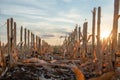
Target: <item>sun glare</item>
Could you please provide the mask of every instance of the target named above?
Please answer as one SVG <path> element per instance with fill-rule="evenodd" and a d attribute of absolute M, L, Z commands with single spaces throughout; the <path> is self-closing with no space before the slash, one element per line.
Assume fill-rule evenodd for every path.
<path fill-rule="evenodd" d="M 103 31 L 101 34 L 101 39 L 108 38 L 110 33 L 109 31 Z"/>

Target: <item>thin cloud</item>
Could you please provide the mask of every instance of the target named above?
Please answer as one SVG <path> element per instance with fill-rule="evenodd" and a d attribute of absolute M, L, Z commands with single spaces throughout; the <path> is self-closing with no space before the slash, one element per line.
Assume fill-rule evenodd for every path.
<path fill-rule="evenodd" d="M 40 37 L 44 39 L 45 38 L 50 38 L 55 37 L 55 35 L 49 34 L 40 35 L 42 36 Z"/>
<path fill-rule="evenodd" d="M 71 2 L 73 0 L 62 0 L 65 2 Z"/>
<path fill-rule="evenodd" d="M 79 21 L 81 19 L 79 18 L 83 18 L 82 17 L 79 11 L 79 10 L 72 8 L 74 9 L 71 9 L 67 12 L 64 11 L 59 13 L 59 16 L 63 17 L 67 19 L 75 21 L 74 22 L 74 23 Z"/>

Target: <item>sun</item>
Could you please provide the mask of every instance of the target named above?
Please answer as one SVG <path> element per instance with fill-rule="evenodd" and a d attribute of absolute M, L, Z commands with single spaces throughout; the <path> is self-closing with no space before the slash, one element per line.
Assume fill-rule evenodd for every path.
<path fill-rule="evenodd" d="M 101 34 L 101 39 L 105 39 L 109 37 L 110 33 L 109 31 L 103 31 Z"/>

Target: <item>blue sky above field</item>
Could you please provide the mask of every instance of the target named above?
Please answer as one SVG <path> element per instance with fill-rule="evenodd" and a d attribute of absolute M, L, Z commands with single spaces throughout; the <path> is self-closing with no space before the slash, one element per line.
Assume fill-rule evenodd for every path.
<path fill-rule="evenodd" d="M 102 31 L 107 30 L 111 31 L 112 27 L 113 11 L 114 4 L 114 0 L 0 0 L 0 25 L 4 24 L 5 23 L 7 18 L 13 17 L 15 21 L 16 21 L 18 26 L 17 25 L 18 30 L 22 24 L 23 27 L 25 27 L 44 39 L 49 43 L 52 44 L 59 44 L 63 41 L 58 37 L 63 36 L 64 36 L 71 32 L 74 28 L 76 24 L 79 24 L 81 26 L 82 26 L 85 20 L 88 21 L 88 33 L 91 33 L 92 25 L 92 12 L 91 12 L 95 6 L 96 8 L 101 5 L 102 11 L 102 18 L 101 29 Z M 0 39 L 2 40 L 6 38 L 7 37 L 2 35 L 4 35 L 6 34 L 5 28 L 3 31 L 1 27 L 0 34 L 1 35 Z M 18 33 L 19 35 L 19 32 Z"/>

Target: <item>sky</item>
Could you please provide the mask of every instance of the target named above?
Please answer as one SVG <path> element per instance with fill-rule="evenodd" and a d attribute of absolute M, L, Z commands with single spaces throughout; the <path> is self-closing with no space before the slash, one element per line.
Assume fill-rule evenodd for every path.
<path fill-rule="evenodd" d="M 30 30 L 35 34 L 39 36 L 43 39 L 50 44 L 55 45 L 60 45 L 64 39 L 65 38 L 60 38 L 60 36 L 65 36 L 72 32 L 75 27 L 76 24 L 79 24 L 81 27 L 82 28 L 84 22 L 87 21 L 88 23 L 88 33 L 91 33 L 92 25 L 92 11 L 94 7 L 98 8 L 100 5 L 102 10 L 101 20 L 102 18 L 101 25 L 101 31 L 103 32 L 106 30 L 111 31 L 113 22 L 114 1 L 114 0 L 0 0 L 0 40 L 2 41 L 6 41 L 6 25 L 3 24 L 6 23 L 6 19 L 13 17 L 14 20 L 17 24 L 17 37 L 19 42 L 19 31 L 21 26 Z"/>

